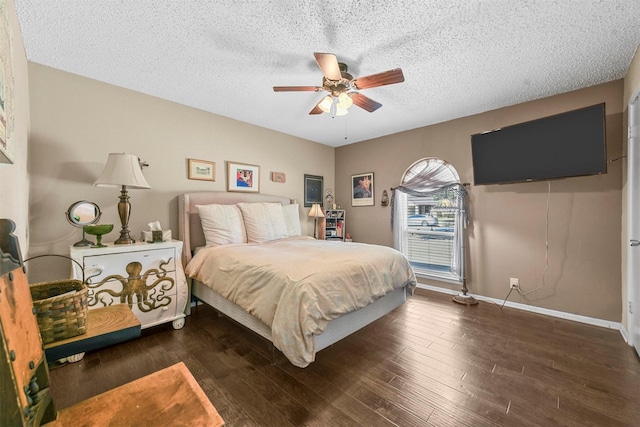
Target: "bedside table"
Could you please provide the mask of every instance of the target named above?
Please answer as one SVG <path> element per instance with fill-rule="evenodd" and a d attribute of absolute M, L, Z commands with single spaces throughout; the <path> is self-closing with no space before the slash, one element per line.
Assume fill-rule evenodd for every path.
<path fill-rule="evenodd" d="M 188 300 L 188 288 L 181 262 L 182 241 L 173 240 L 166 242 L 151 243 L 143 242 L 119 245 L 111 244 L 101 248 L 70 247 L 70 256 L 83 267 L 85 280 L 89 289 L 88 301 L 89 309 L 111 306 L 117 304 L 126 303 L 140 321 L 142 329 L 171 321 L 175 330 L 184 327 L 185 308 Z M 72 262 L 73 278 L 82 280 L 82 272 L 78 265 Z"/>

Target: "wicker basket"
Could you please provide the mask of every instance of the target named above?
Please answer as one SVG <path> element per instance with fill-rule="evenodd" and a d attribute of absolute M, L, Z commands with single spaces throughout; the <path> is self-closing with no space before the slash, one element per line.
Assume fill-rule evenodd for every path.
<path fill-rule="evenodd" d="M 62 280 L 58 281 L 46 282 L 30 285 L 31 293 L 41 335 L 44 344 L 50 343 L 86 333 L 87 329 L 88 303 L 88 288 L 81 280 Z"/>

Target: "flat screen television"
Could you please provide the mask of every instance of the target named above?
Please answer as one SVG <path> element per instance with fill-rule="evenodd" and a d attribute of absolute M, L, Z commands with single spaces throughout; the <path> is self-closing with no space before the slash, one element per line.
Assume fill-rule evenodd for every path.
<path fill-rule="evenodd" d="M 605 103 L 587 107 L 487 132 L 471 135 L 474 185 L 512 183 L 601 174 L 607 173 L 605 126 Z"/>

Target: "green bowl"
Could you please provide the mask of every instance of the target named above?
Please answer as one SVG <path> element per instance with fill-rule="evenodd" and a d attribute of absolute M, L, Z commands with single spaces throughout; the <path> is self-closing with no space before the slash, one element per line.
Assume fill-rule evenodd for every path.
<path fill-rule="evenodd" d="M 98 224 L 96 225 L 86 225 L 83 227 L 85 232 L 88 234 L 95 235 L 102 235 L 107 234 L 113 230 L 114 226 L 113 224 Z"/>
<path fill-rule="evenodd" d="M 113 224 L 97 224 L 95 225 L 85 225 L 83 228 L 84 232 L 91 235 L 95 235 L 97 242 L 93 247 L 106 247 L 101 243 L 102 235 L 107 234 L 113 230 L 114 226 Z"/>

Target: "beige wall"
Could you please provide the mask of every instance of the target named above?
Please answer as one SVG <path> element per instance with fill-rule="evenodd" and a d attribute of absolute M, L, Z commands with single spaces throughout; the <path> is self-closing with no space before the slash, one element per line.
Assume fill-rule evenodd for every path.
<path fill-rule="evenodd" d="M 616 81 L 586 89 L 518 105 L 338 148 L 336 152 L 336 197 L 347 209 L 347 229 L 356 241 L 393 246 L 393 238 L 390 226 L 390 207 L 382 207 L 379 202 L 382 190 L 398 185 L 405 170 L 415 161 L 424 157 L 438 157 L 451 163 L 457 170 L 463 182 L 473 183 L 470 140 L 472 134 L 603 102 L 606 102 L 608 159 L 620 158 L 622 146 L 622 111 L 623 81 Z M 549 216 L 549 266 L 543 288 L 525 298 L 512 294 L 508 300 L 613 321 L 621 321 L 621 215 L 622 161 L 609 163 L 607 175 L 574 178 L 552 181 Z M 469 230 L 468 285 L 472 293 L 503 299 L 509 291 L 509 277 L 518 277 L 524 292 L 541 286 L 545 262 L 545 223 L 547 196 L 547 182 L 469 187 L 469 202 L 472 225 Z M 350 175 L 363 172 L 374 172 L 376 207 L 350 207 Z M 460 287 L 439 283 L 454 290 Z"/>
<path fill-rule="evenodd" d="M 26 255 L 28 248 L 28 223 L 29 201 L 28 151 L 29 111 L 28 79 L 27 62 L 24 47 L 13 0 L 3 0 L 7 8 L 9 19 L 10 30 L 13 37 L 12 50 L 12 57 L 14 84 L 14 110 L 15 108 L 14 131 L 11 141 L 16 146 L 14 164 L 0 163 L 0 218 L 8 218 L 16 222 L 16 229 L 15 233 L 19 239 L 23 255 Z"/>
<path fill-rule="evenodd" d="M 623 185 L 622 208 L 623 212 L 622 221 L 622 238 L 621 242 L 622 250 L 622 301 L 623 305 L 622 316 L 622 323 L 626 330 L 628 330 L 628 310 L 627 312 L 628 285 L 626 276 L 628 243 L 630 239 L 634 237 L 628 235 L 626 226 L 627 218 L 627 199 L 628 195 L 627 190 L 627 163 L 626 158 L 623 164 Z M 628 105 L 632 97 L 640 88 L 640 50 L 637 50 L 626 76 L 624 80 L 623 112 L 623 154 L 628 155 Z"/>
<path fill-rule="evenodd" d="M 187 191 L 226 191 L 225 160 L 260 165 L 260 193 L 282 195 L 303 201 L 303 177 L 305 173 L 324 176 L 326 187 L 334 188 L 334 148 L 226 118 L 40 65 L 29 63 L 32 131 L 30 140 L 31 190 L 31 255 L 46 253 L 68 254 L 68 246 L 81 239 L 81 231 L 66 222 L 65 213 L 69 205 L 78 200 L 96 201 L 104 213 L 101 222 L 119 224 L 116 206 L 120 190 L 92 187 L 93 183 L 102 170 L 109 152 L 124 152 L 136 155 L 151 165 L 143 170 L 152 190 L 130 190 L 132 209 L 130 228 L 135 239 L 150 221 L 159 220 L 164 229 L 171 228 L 176 239 L 178 231 L 177 195 Z M 216 182 L 187 180 L 187 158 L 203 159 L 216 162 Z M 301 222 L 304 234 L 313 235 L 313 222 L 306 217 L 307 209 L 301 207 Z M 286 172 L 286 183 L 275 183 L 270 180 L 270 171 Z M 103 239 L 109 243 L 119 236 L 115 230 Z"/>

